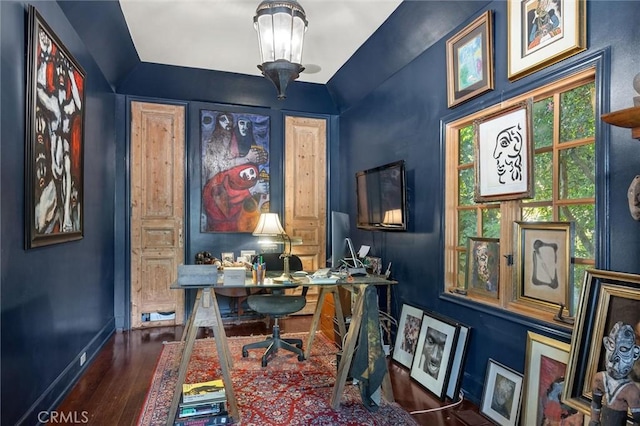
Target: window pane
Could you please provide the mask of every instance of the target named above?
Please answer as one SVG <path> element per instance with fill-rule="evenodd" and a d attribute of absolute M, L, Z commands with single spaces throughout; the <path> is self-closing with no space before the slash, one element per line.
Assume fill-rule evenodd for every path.
<path fill-rule="evenodd" d="M 541 207 L 523 207 L 522 212 L 522 221 L 553 221 L 553 211 L 551 206 L 543 206 Z"/>
<path fill-rule="evenodd" d="M 458 164 L 463 164 L 472 163 L 474 158 L 473 126 L 468 126 L 459 130 L 459 160 Z"/>
<path fill-rule="evenodd" d="M 458 201 L 459 205 L 473 205 L 474 203 L 473 199 L 474 193 L 474 168 L 464 169 L 459 172 L 459 197 Z"/>
<path fill-rule="evenodd" d="M 553 188 L 553 179 L 552 172 L 553 168 L 552 161 L 553 152 L 544 152 L 534 156 L 534 196 L 533 200 L 538 201 L 551 201 L 553 194 L 552 190 Z"/>
<path fill-rule="evenodd" d="M 458 213 L 458 245 L 462 246 L 466 246 L 467 237 L 477 237 L 477 227 L 476 210 L 460 210 Z"/>
<path fill-rule="evenodd" d="M 553 142 L 553 111 L 554 109 L 553 96 L 545 99 L 538 101 L 533 104 L 533 109 L 532 113 L 533 121 L 533 129 L 534 149 L 551 146 Z"/>
<path fill-rule="evenodd" d="M 559 162 L 559 199 L 565 199 L 590 198 L 594 197 L 595 191 L 595 144 L 589 144 L 573 148 L 560 151 Z M 534 171 L 538 172 L 538 168 Z"/>
<path fill-rule="evenodd" d="M 574 230 L 575 234 L 574 241 L 574 255 L 578 258 L 593 259 L 595 256 L 595 206 L 591 204 L 562 206 L 560 210 L 560 220 L 574 222 Z"/>
<path fill-rule="evenodd" d="M 458 252 L 458 284 L 457 282 L 458 287 L 462 287 L 463 288 L 465 287 L 466 267 L 466 251 L 464 252 Z"/>
<path fill-rule="evenodd" d="M 560 94 L 560 101 L 561 105 L 560 114 L 560 142 L 564 142 L 595 136 L 595 113 L 594 109 L 595 91 L 595 84 L 591 83 Z"/>
<path fill-rule="evenodd" d="M 486 238 L 500 238 L 500 212 L 499 208 L 491 208 L 489 209 L 482 209 L 482 228 L 483 226 L 482 236 Z"/>

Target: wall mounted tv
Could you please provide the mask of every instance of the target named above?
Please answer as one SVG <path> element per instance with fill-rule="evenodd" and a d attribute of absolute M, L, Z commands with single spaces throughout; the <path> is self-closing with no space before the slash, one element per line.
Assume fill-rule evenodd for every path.
<path fill-rule="evenodd" d="M 406 177 L 404 159 L 366 170 L 356 172 L 357 208 L 357 227 L 361 229 L 392 231 L 406 231 L 408 215 L 406 200 Z"/>

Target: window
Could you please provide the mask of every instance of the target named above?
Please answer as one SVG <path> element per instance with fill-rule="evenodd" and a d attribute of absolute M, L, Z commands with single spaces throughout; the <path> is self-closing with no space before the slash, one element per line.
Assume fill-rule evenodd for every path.
<path fill-rule="evenodd" d="M 466 285 L 467 243 L 469 238 L 499 238 L 500 255 L 499 282 L 497 294 L 467 293 L 464 297 L 550 322 L 559 309 L 558 305 L 541 307 L 518 298 L 516 270 L 509 258 L 516 255 L 514 221 L 544 222 L 563 221 L 573 222 L 573 250 L 571 258 L 573 306 L 577 305 L 585 269 L 595 265 L 596 241 L 595 204 L 595 70 L 591 68 L 502 103 L 446 124 L 445 267 L 445 285 L 447 290 L 464 289 Z M 534 195 L 532 199 L 484 203 L 474 203 L 475 174 L 474 169 L 474 121 L 511 105 L 532 99 Z"/>

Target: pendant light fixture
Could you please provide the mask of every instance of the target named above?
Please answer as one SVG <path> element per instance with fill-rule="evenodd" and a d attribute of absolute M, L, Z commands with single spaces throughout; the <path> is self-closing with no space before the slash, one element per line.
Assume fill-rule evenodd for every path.
<path fill-rule="evenodd" d="M 296 0 L 265 0 L 258 5 L 254 19 L 254 26 L 257 31 L 262 64 L 258 66 L 264 76 L 273 82 L 278 92 L 278 99 L 286 99 L 285 92 L 288 84 L 297 78 L 305 68 L 301 65 L 304 36 L 308 24 L 304 10 Z"/>

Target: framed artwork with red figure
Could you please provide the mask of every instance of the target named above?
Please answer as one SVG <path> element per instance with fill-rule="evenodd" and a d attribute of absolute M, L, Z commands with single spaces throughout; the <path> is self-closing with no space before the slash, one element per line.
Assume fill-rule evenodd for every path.
<path fill-rule="evenodd" d="M 201 232 L 225 232 L 248 233 L 253 231 L 262 212 L 269 212 L 270 192 L 270 166 L 269 161 L 270 119 L 268 115 L 201 109 L 199 119 L 201 150 L 202 209 L 201 220 Z"/>
<path fill-rule="evenodd" d="M 26 160 L 25 168 L 26 172 L 25 204 L 26 214 L 26 249 L 83 239 L 83 172 L 85 104 L 85 71 L 71 54 L 33 6 L 29 6 L 28 54 L 27 63 Z"/>

